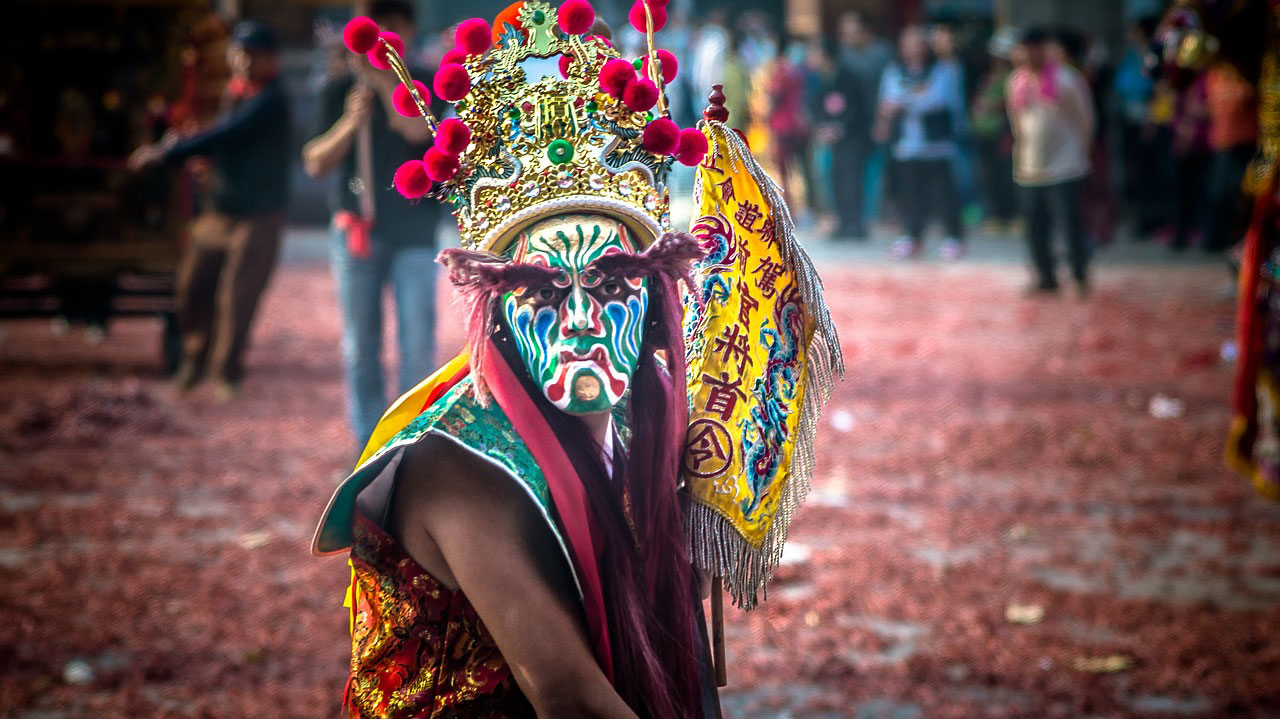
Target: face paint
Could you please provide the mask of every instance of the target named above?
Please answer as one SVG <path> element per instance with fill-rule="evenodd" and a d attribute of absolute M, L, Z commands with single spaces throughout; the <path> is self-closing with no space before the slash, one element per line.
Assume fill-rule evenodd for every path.
<path fill-rule="evenodd" d="M 609 254 L 636 251 L 621 223 L 602 216 L 566 215 L 540 222 L 521 235 L 515 251 L 514 261 L 544 266 L 557 272 L 552 282 L 506 293 L 502 299 L 504 317 L 528 372 L 554 406 L 572 414 L 586 414 L 608 410 L 622 398 L 638 365 L 648 301 L 647 279 L 604 276 L 591 263 Z"/>

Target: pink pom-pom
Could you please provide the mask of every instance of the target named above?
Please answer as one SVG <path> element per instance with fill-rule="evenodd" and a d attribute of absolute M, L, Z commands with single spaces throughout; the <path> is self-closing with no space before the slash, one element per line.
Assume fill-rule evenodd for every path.
<path fill-rule="evenodd" d="M 580 35 L 589 31 L 595 20 L 595 10 L 587 0 L 565 0 L 558 9 L 558 23 L 561 30 L 569 35 Z"/>
<path fill-rule="evenodd" d="M 679 143 L 680 130 L 674 121 L 666 118 L 656 118 L 644 127 L 641 138 L 643 147 L 653 154 L 662 155 L 672 154 L 677 148 Z"/>
<path fill-rule="evenodd" d="M 643 112 L 652 108 L 656 103 L 659 95 L 659 91 L 654 83 L 647 79 L 632 79 L 625 87 L 622 94 L 622 101 L 629 109 L 635 112 Z"/>
<path fill-rule="evenodd" d="M 482 54 L 490 48 L 492 31 L 488 22 L 480 18 L 471 18 L 460 23 L 455 32 L 455 45 L 470 55 L 477 55 Z"/>
<path fill-rule="evenodd" d="M 610 39 L 601 35 L 593 35 L 589 38 L 598 41 L 602 43 L 608 47 L 613 48 L 614 46 Z"/>
<path fill-rule="evenodd" d="M 395 110 L 400 114 L 406 117 L 416 117 L 421 115 L 420 111 L 409 89 L 402 84 L 397 84 L 393 90 L 392 101 Z M 430 93 L 423 82 L 415 80 L 414 84 L 424 103 L 430 103 Z"/>
<path fill-rule="evenodd" d="M 635 72 L 631 63 L 618 58 L 614 58 L 606 61 L 602 67 L 599 76 L 600 87 L 606 93 L 616 98 L 621 97 L 627 85 L 635 79 Z"/>
<path fill-rule="evenodd" d="M 466 97 L 471 87 L 471 80 L 464 66 L 457 64 L 451 64 L 440 67 L 433 80 L 433 88 L 437 96 L 448 102 L 456 102 Z"/>
<path fill-rule="evenodd" d="M 570 65 L 573 61 L 573 58 L 567 55 L 560 55 L 558 62 L 559 70 L 562 77 L 567 78 Z"/>
<path fill-rule="evenodd" d="M 680 131 L 678 145 L 675 153 L 678 161 L 687 166 L 695 166 L 702 162 L 708 150 L 708 141 L 701 131 L 695 128 L 687 128 Z"/>
<path fill-rule="evenodd" d="M 437 182 L 443 182 L 449 180 L 458 172 L 460 164 L 458 156 L 447 152 L 438 147 L 432 146 L 425 154 L 423 160 L 427 177 Z"/>
<path fill-rule="evenodd" d="M 643 4 L 643 0 L 636 0 L 629 14 L 629 20 L 634 29 L 643 34 L 647 32 L 646 23 L 646 15 Z M 652 3 L 650 7 L 653 21 L 653 29 L 656 33 L 664 27 L 667 21 L 667 10 L 656 3 Z"/>
<path fill-rule="evenodd" d="M 667 85 L 671 84 L 676 78 L 678 70 L 678 63 L 674 54 L 667 50 L 663 49 L 657 49 L 656 53 L 658 57 L 663 83 Z M 647 78 L 649 75 L 649 56 L 646 54 L 643 61 L 643 73 Z"/>
<path fill-rule="evenodd" d="M 463 152 L 470 142 L 472 133 L 468 125 L 464 122 L 456 118 L 446 118 L 439 123 L 435 137 L 434 146 L 449 155 L 457 156 Z"/>
<path fill-rule="evenodd" d="M 429 192 L 433 184 L 422 161 L 412 160 L 402 164 L 395 172 L 393 182 L 395 189 L 403 196 L 410 199 L 420 198 Z"/>
<path fill-rule="evenodd" d="M 464 64 L 467 58 L 467 53 L 460 48 L 455 47 L 447 52 L 443 55 L 439 64 L 442 67 L 451 64 Z"/>
<path fill-rule="evenodd" d="M 388 60 L 388 45 L 395 49 L 397 54 L 403 55 L 405 48 L 405 44 L 398 34 L 388 31 L 383 31 L 378 34 L 379 41 L 374 48 L 366 53 L 368 59 L 371 65 L 379 69 L 390 69 L 391 65 Z"/>
<path fill-rule="evenodd" d="M 377 42 L 379 34 L 379 26 L 370 17 L 358 16 L 351 19 L 345 26 L 343 32 L 344 45 L 353 53 L 363 54 L 372 50 Z"/>

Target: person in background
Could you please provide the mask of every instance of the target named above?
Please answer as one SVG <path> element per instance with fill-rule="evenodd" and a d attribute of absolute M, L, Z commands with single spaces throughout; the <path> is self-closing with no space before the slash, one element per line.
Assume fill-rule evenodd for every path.
<path fill-rule="evenodd" d="M 182 390 L 193 388 L 205 375 L 213 377 L 220 398 L 229 399 L 239 395 L 251 327 L 261 298 L 276 265 L 289 189 L 289 106 L 279 79 L 278 43 L 274 31 L 262 24 L 247 20 L 234 28 L 227 57 L 231 73 L 223 113 L 206 129 L 183 139 L 171 134 L 159 144 L 142 146 L 130 157 L 129 166 L 138 170 L 161 163 L 174 164 L 199 156 L 209 159 L 213 188 L 208 209 L 195 218 L 189 229 L 189 246 L 180 263 L 177 278 L 178 319 L 184 345 L 176 382 Z"/>
<path fill-rule="evenodd" d="M 1115 206 L 1109 169 L 1107 118 L 1106 113 L 1096 113 L 1095 118 L 1094 133 L 1090 147 L 1090 164 L 1093 169 L 1082 186 L 1080 202 L 1087 235 L 1094 246 L 1109 246 L 1114 238 L 1114 222 Z M 1105 48 L 1088 35 L 1070 28 L 1061 28 L 1055 32 L 1047 47 L 1053 62 L 1063 66 L 1068 66 L 1077 71 L 1089 90 L 1092 104 L 1095 108 L 1105 106 L 1105 88 L 1110 88 L 1112 72 L 1107 60 Z"/>
<path fill-rule="evenodd" d="M 1150 107 L 1154 93 L 1154 84 L 1145 66 L 1145 57 L 1149 50 L 1156 23 L 1155 18 L 1146 18 L 1129 25 L 1125 50 L 1116 69 L 1112 87 L 1118 110 L 1123 171 L 1123 194 L 1126 204 L 1134 208 L 1136 229 L 1139 235 L 1149 233 L 1158 223 L 1154 216 L 1156 186 L 1156 145 L 1148 124 Z"/>
<path fill-rule="evenodd" d="M 815 39 L 810 44 L 810 64 L 814 71 L 815 84 L 811 89 L 809 100 L 809 114 L 813 121 L 816 144 L 829 155 L 830 174 L 823 182 L 815 183 L 826 195 L 836 219 L 832 237 L 854 241 L 866 241 L 866 233 L 862 215 L 864 187 L 865 160 L 870 139 L 865 120 L 869 103 L 856 76 L 843 65 L 836 61 L 834 49 L 827 47 L 821 40 Z"/>
<path fill-rule="evenodd" d="M 837 58 L 841 71 L 851 77 L 857 86 L 857 93 L 862 99 L 859 114 L 848 117 L 842 142 L 833 158 L 837 172 L 842 172 L 851 184 L 847 194 L 855 203 L 849 211 L 847 233 L 854 238 L 867 237 L 867 223 L 875 213 L 876 204 L 868 198 L 877 197 L 884 163 L 884 152 L 876 148 L 872 138 L 872 129 L 877 111 L 876 101 L 885 69 L 894 58 L 890 44 L 875 35 L 863 14 L 857 11 L 848 11 L 839 16 L 837 32 L 839 46 Z"/>
<path fill-rule="evenodd" d="M 1204 249 L 1208 252 L 1223 252 L 1238 242 L 1248 218 L 1249 204 L 1241 186 L 1249 163 L 1256 150 L 1258 135 L 1257 93 L 1253 85 L 1245 79 L 1233 64 L 1218 60 L 1208 71 L 1205 78 L 1207 104 L 1210 122 L 1209 139 L 1213 156 L 1208 185 L 1209 227 Z"/>
<path fill-rule="evenodd" d="M 950 82 L 958 83 L 962 100 L 953 118 L 957 149 L 952 161 L 952 169 L 961 208 L 966 207 L 975 201 L 976 193 L 974 185 L 972 147 L 966 98 L 970 96 L 967 74 L 963 60 L 960 54 L 955 29 L 949 22 L 939 22 L 930 27 L 929 42 L 937 64 L 944 71 L 955 76 Z"/>
<path fill-rule="evenodd" d="M 430 131 L 421 117 L 405 117 L 396 112 L 391 100 L 397 77 L 391 72 L 378 72 L 361 57 L 352 56 L 351 73 L 332 77 L 321 92 L 320 133 L 303 148 L 303 167 L 313 177 L 334 175 L 330 198 L 332 224 L 331 263 L 343 316 L 343 355 L 348 392 L 350 422 L 357 444 L 362 448 L 386 407 L 387 395 L 382 363 L 384 289 L 390 287 L 394 298 L 400 364 L 396 391 L 402 394 L 427 376 L 434 367 L 436 298 L 435 236 L 441 215 L 440 205 L 430 198 L 413 204 L 397 194 L 388 181 L 405 157 L 423 155 L 430 145 Z M 403 0 L 377 0 L 369 5 L 368 14 L 384 29 L 396 33 L 411 47 L 415 31 L 413 6 Z M 415 68 L 413 75 L 430 86 L 429 74 Z"/>
<path fill-rule="evenodd" d="M 712 85 L 726 83 L 723 68 L 730 55 L 735 53 L 730 51 L 731 34 L 727 26 L 727 12 L 723 6 L 717 5 L 710 10 L 694 41 L 690 75 L 695 88 L 695 98 L 697 92 L 709 92 Z M 731 122 L 737 122 L 731 113 Z"/>
<path fill-rule="evenodd" d="M 924 232 L 930 219 L 937 219 L 943 224 L 946 236 L 941 249 L 943 259 L 954 260 L 964 255 L 963 235 L 958 194 L 953 173 L 954 158 L 958 150 L 955 117 L 964 110 L 963 91 L 957 75 L 933 61 L 923 27 L 909 26 L 903 30 L 900 40 L 900 61 L 887 67 L 881 86 L 875 136 L 879 142 L 891 142 L 895 194 L 905 233 L 892 247 L 891 254 L 899 260 L 919 256 L 923 248 Z"/>
<path fill-rule="evenodd" d="M 988 231 L 998 233 L 1007 229 L 1017 216 L 1016 200 L 1012 176 L 1012 135 L 1005 103 L 1006 86 L 1012 70 L 1011 57 L 1016 39 L 1011 30 L 1005 29 L 993 36 L 989 43 L 990 66 L 981 81 L 972 106 L 970 126 L 975 145 L 978 174 L 978 187 Z"/>
<path fill-rule="evenodd" d="M 1174 221 L 1174 231 L 1170 247 L 1175 251 L 1182 252 L 1195 239 L 1203 240 L 1207 234 L 1207 174 L 1211 158 L 1209 141 L 1210 119 L 1207 101 L 1205 75 L 1198 75 L 1188 86 L 1179 89 L 1171 127 L 1173 132 L 1173 157 L 1176 187 Z"/>
<path fill-rule="evenodd" d="M 1038 278 L 1028 293 L 1056 293 L 1059 289 L 1051 240 L 1055 219 L 1065 227 L 1072 274 L 1081 297 L 1087 295 L 1089 284 L 1088 268 L 1090 253 L 1079 202 L 1082 181 L 1090 171 L 1089 151 L 1094 129 L 1094 109 L 1087 85 L 1074 69 L 1053 61 L 1045 50 L 1051 38 L 1044 30 L 1033 28 L 1026 31 L 1021 40 L 1020 64 L 1013 72 L 1008 85 L 1007 106 L 1014 137 L 1014 178 L 1022 190 L 1025 208 L 1027 242 Z"/>
<path fill-rule="evenodd" d="M 809 137 L 810 123 L 806 113 L 806 80 L 803 68 L 792 58 L 794 50 L 803 50 L 803 46 L 792 41 L 783 46 L 775 35 L 766 39 L 775 49 L 769 53 L 772 57 L 761 66 L 759 74 L 767 96 L 768 111 L 767 124 L 770 135 L 769 147 L 781 187 L 790 206 L 801 211 L 792 213 L 804 217 L 813 206 L 812 175 L 809 154 Z"/>
<path fill-rule="evenodd" d="M 729 112 L 729 125 L 745 131 L 749 128 L 753 120 L 750 109 L 750 100 L 752 92 L 751 77 L 741 58 L 739 50 L 742 36 L 737 31 L 726 34 L 723 58 L 718 70 L 719 83 L 723 84 L 723 91 L 726 97 L 724 105 Z"/>

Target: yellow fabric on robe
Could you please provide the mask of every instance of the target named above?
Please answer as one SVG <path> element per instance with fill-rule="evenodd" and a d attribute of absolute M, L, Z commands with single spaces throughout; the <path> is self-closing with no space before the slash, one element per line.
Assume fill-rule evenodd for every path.
<path fill-rule="evenodd" d="M 467 366 L 469 355 L 465 350 L 398 399 L 388 408 L 376 426 L 356 466 L 361 466 L 392 438 L 402 430 L 423 411 L 427 399 L 440 384 L 454 378 Z M 345 593 L 343 605 L 348 611 L 349 632 L 354 633 L 354 614 L 359 588 L 350 558 L 348 564 L 351 570 L 351 580 Z"/>
<path fill-rule="evenodd" d="M 362 465 L 393 437 L 403 429 L 423 411 L 426 399 L 439 384 L 456 376 L 469 362 L 469 354 L 464 350 L 458 355 L 412 389 L 395 401 L 386 411 L 376 426 L 356 466 Z"/>

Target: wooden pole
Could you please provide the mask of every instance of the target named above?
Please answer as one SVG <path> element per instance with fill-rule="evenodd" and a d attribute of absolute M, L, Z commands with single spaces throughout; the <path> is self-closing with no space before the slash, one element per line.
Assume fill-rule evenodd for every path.
<path fill-rule="evenodd" d="M 727 671 L 725 655 L 723 603 L 723 581 L 721 576 L 715 576 L 713 583 L 711 597 L 711 610 L 712 618 L 711 625 L 713 660 L 717 687 L 723 687 L 727 685 Z"/>

